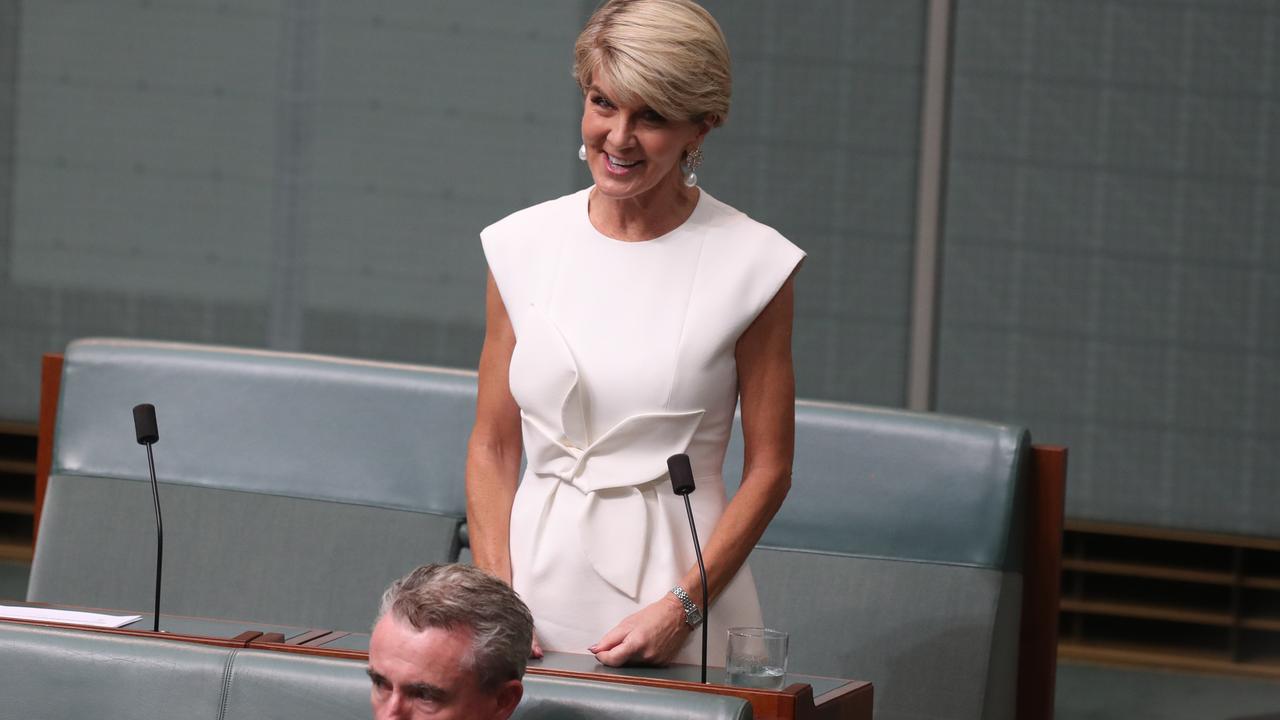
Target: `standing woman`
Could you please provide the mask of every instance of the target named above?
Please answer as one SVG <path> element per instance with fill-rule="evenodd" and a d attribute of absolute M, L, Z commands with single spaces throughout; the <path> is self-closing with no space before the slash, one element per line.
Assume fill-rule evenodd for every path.
<path fill-rule="evenodd" d="M 592 652 L 604 664 L 698 662 L 701 649 L 692 630 L 707 616 L 711 663 L 723 662 L 727 627 L 762 624 L 756 590 L 745 560 L 788 492 L 794 440 L 794 380 L 790 346 L 793 308 L 792 276 L 804 254 L 778 233 L 711 197 L 696 185 L 702 142 L 728 116 L 731 80 L 728 48 L 715 20 L 692 0 L 609 0 L 592 15 L 575 46 L 575 74 L 584 94 L 581 157 L 592 171 L 593 187 L 513 213 L 480 233 L 489 268 L 485 340 L 480 360 L 478 409 L 467 462 L 468 525 L 475 564 L 510 582 L 533 611 L 536 637 L 534 651 Z M 682 499 L 672 493 L 665 459 L 683 451 L 690 456 L 698 489 L 690 497 L 704 552 L 711 608 L 701 608 L 702 589 Z M 732 502 L 727 502 L 721 471 L 735 409 L 740 400 L 745 443 L 744 476 Z M 528 467 L 518 480 L 522 446 Z"/>

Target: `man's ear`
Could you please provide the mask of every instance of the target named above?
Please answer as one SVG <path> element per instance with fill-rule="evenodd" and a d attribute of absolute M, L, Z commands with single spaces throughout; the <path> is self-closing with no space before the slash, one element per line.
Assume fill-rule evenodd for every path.
<path fill-rule="evenodd" d="M 512 715 L 522 699 L 523 693 L 523 685 L 521 680 L 514 679 L 502 684 L 497 690 L 494 695 L 497 705 L 496 717 L 505 720 Z"/>

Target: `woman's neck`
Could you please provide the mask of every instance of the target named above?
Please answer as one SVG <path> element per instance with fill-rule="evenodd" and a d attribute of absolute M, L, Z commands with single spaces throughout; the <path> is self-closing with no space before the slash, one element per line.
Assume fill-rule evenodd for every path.
<path fill-rule="evenodd" d="M 596 230 L 609 237 L 622 241 L 633 242 L 646 241 L 665 235 L 678 227 L 688 219 L 697 205 L 700 192 L 697 188 L 689 188 L 680 183 L 668 183 L 664 182 L 647 192 L 631 198 L 619 199 L 608 198 L 593 187 L 588 198 L 588 213 L 590 221 Z"/>

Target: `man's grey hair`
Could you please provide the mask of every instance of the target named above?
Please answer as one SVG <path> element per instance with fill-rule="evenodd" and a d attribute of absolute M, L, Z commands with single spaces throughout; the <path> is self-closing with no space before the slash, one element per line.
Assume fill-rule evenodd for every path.
<path fill-rule="evenodd" d="M 472 637 L 471 651 L 465 660 L 476 674 L 481 689 L 492 690 L 508 680 L 522 678 L 530 652 L 534 621 L 526 605 L 509 585 L 490 574 L 473 566 L 458 564 L 432 564 L 419 567 L 393 583 L 383 594 L 377 619 L 389 614 L 419 631 L 432 628 L 469 631 Z"/>

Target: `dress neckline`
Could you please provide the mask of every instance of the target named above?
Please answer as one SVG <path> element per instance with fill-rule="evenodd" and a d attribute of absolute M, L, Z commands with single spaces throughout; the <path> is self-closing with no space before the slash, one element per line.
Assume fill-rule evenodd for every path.
<path fill-rule="evenodd" d="M 579 192 L 579 206 L 575 212 L 586 231 L 595 239 L 616 246 L 631 246 L 640 247 L 645 246 L 664 245 L 692 227 L 704 212 L 708 204 L 709 195 L 704 189 L 699 188 L 693 211 L 682 223 L 663 234 L 647 240 L 628 241 L 615 238 L 607 235 L 598 230 L 591 221 L 589 214 L 590 193 L 596 187 L 592 185 Z"/>

